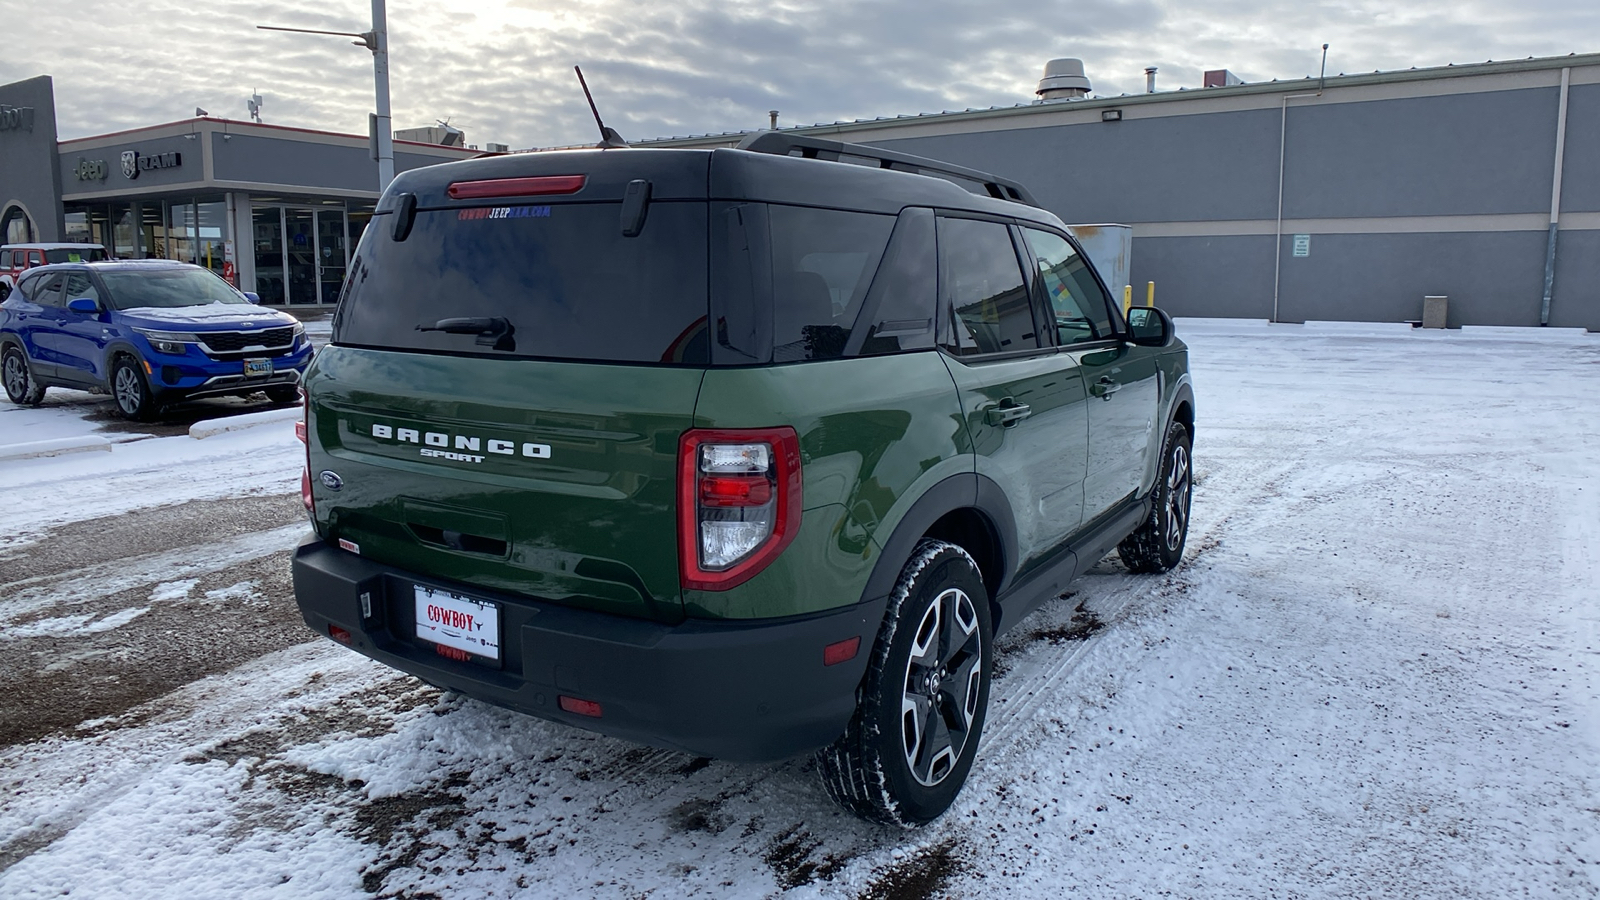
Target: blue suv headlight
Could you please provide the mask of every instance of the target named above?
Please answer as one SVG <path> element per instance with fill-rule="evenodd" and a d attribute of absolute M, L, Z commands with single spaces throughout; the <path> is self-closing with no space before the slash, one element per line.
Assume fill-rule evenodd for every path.
<path fill-rule="evenodd" d="M 132 329 L 144 337 L 157 352 L 175 355 L 182 355 L 186 353 L 188 346 L 199 343 L 199 337 L 191 333 L 168 332 L 137 328 Z"/>

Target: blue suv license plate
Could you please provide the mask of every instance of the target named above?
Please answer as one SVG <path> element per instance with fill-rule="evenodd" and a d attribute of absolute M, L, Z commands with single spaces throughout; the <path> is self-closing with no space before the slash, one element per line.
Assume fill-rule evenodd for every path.
<path fill-rule="evenodd" d="M 273 374 L 273 361 L 269 359 L 245 359 L 243 373 L 246 377 L 267 376 Z"/>

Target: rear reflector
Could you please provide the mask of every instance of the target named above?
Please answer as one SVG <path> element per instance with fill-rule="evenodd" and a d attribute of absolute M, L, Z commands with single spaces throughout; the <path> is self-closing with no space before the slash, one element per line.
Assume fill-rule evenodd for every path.
<path fill-rule="evenodd" d="M 301 485 L 301 498 L 306 511 L 314 513 L 314 502 L 311 485 L 310 477 L 308 469 L 303 469 Z"/>
<path fill-rule="evenodd" d="M 602 707 L 598 702 L 578 699 L 562 695 L 558 697 L 559 707 L 569 713 L 598 718 L 602 716 Z"/>
<path fill-rule="evenodd" d="M 499 179 L 461 182 L 449 184 L 448 195 L 451 199 L 463 199 L 572 194 L 582 189 L 586 181 L 586 175 L 566 175 Z"/>
<path fill-rule="evenodd" d="M 857 655 L 861 640 L 859 636 L 854 637 L 828 645 L 824 648 L 823 661 L 825 666 L 831 666 L 851 660 Z"/>
<path fill-rule="evenodd" d="M 353 644 L 353 639 L 351 633 L 347 630 L 339 626 L 330 624 L 328 628 L 329 636 L 335 641 L 348 646 Z"/>

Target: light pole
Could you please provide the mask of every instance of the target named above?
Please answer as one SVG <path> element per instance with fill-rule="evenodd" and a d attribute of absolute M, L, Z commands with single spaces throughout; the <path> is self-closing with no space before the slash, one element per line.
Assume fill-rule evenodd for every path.
<path fill-rule="evenodd" d="M 394 177 L 394 169 L 388 63 L 386 12 L 386 0 L 372 0 L 372 30 L 363 33 L 345 32 L 258 25 L 257 29 L 301 33 L 333 35 L 359 38 L 354 45 L 367 47 L 373 53 L 376 102 L 376 113 L 372 126 L 379 180 L 379 193 L 385 190 Z"/>

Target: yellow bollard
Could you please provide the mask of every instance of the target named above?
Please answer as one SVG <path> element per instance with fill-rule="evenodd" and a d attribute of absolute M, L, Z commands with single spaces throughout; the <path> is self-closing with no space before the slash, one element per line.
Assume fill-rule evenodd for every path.
<path fill-rule="evenodd" d="M 1124 299 L 1124 313 L 1125 317 L 1131 308 L 1132 298 L 1132 289 L 1131 285 L 1125 285 L 1123 301 Z"/>
<path fill-rule="evenodd" d="M 1152 281 L 1147 283 L 1147 294 L 1146 307 L 1154 307 L 1155 286 L 1155 282 Z"/>

